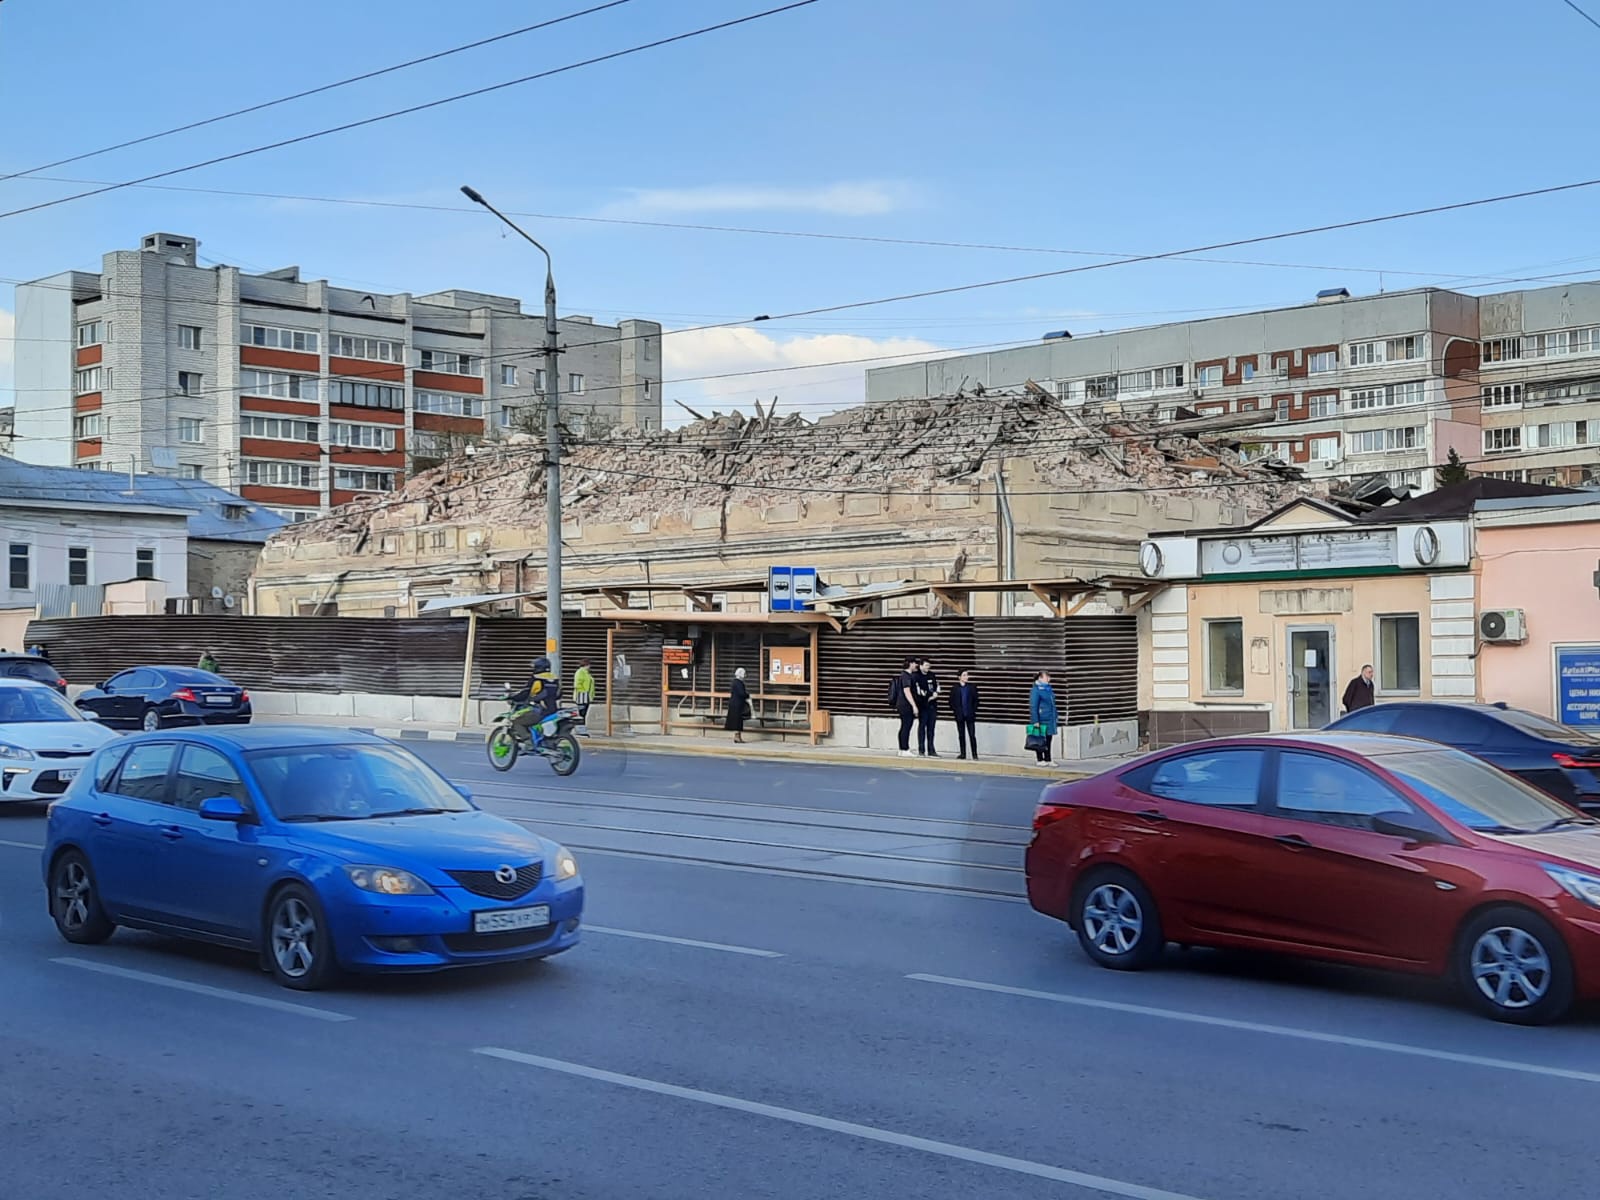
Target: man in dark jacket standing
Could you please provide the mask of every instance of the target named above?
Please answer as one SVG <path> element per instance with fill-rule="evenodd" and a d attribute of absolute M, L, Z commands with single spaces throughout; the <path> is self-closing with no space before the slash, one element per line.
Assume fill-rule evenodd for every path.
<path fill-rule="evenodd" d="M 1346 713 L 1352 713 L 1360 709 L 1374 705 L 1375 701 L 1375 692 L 1373 678 L 1375 669 L 1370 665 L 1365 665 L 1358 676 L 1351 680 L 1343 694 L 1342 703 Z"/>
<path fill-rule="evenodd" d="M 978 754 L 975 729 L 979 700 L 978 690 L 970 678 L 970 672 L 964 671 L 959 674 L 957 686 L 950 693 L 950 706 L 957 729 L 960 746 L 959 759 L 967 760 L 970 743 L 970 757 L 976 762 Z"/>
<path fill-rule="evenodd" d="M 919 753 L 924 756 L 939 757 L 935 748 L 935 733 L 938 711 L 938 702 L 941 692 L 939 681 L 930 661 L 925 659 L 920 663 L 920 671 L 917 677 L 918 687 L 917 691 L 919 708 L 918 745 Z"/>

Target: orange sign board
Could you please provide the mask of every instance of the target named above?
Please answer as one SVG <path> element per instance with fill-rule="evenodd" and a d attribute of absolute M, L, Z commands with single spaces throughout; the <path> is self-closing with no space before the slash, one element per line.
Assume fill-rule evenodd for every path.
<path fill-rule="evenodd" d="M 689 646 L 663 646 L 663 664 L 669 666 L 680 665 L 690 665 L 693 660 L 693 648 Z"/>
<path fill-rule="evenodd" d="M 807 683 L 807 650 L 802 647 L 770 647 L 769 652 L 769 668 L 768 679 L 770 683 L 802 685 Z"/>

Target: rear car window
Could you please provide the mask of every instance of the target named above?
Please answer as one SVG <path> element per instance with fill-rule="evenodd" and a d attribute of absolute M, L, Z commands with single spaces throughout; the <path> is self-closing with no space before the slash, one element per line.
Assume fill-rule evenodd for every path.
<path fill-rule="evenodd" d="M 1241 747 L 1180 755 L 1135 769 L 1122 777 L 1126 784 L 1155 797 L 1208 806 L 1244 810 L 1256 808 L 1265 750 Z"/>
<path fill-rule="evenodd" d="M 166 779 L 177 747 L 173 743 L 138 744 L 131 747 L 122 770 L 116 781 L 114 790 L 116 794 L 153 802 L 166 802 Z"/>
<path fill-rule="evenodd" d="M 1592 743 L 1600 745 L 1600 739 L 1591 732 L 1568 728 L 1542 716 L 1520 710 L 1508 709 L 1494 713 L 1493 718 L 1520 732 L 1538 737 L 1572 743 Z"/>
<path fill-rule="evenodd" d="M 0 661 L 0 676 L 29 679 L 54 685 L 60 677 L 55 668 L 42 660 L 34 659 L 16 659 L 7 661 Z"/>
<path fill-rule="evenodd" d="M 95 783 L 97 790 L 104 791 L 109 790 L 113 776 L 120 765 L 127 752 L 127 746 L 111 748 L 102 753 L 96 775 Z"/>

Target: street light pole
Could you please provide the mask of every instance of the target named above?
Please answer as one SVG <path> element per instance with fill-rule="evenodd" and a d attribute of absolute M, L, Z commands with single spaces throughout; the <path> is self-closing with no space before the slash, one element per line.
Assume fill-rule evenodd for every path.
<path fill-rule="evenodd" d="M 545 339 L 544 354 L 546 366 L 545 408 L 547 453 L 546 472 L 547 506 L 547 584 L 545 601 L 547 642 L 546 652 L 557 680 L 561 678 L 562 596 L 562 562 L 560 473 L 561 439 L 559 420 L 559 356 L 556 295 L 551 256 L 545 247 L 484 199 L 482 195 L 469 186 L 462 186 L 461 191 L 468 199 L 486 209 L 544 254 L 547 265 L 545 288 Z"/>

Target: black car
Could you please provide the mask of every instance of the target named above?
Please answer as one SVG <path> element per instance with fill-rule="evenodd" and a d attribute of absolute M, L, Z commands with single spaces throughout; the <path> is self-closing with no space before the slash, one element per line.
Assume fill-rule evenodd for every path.
<path fill-rule="evenodd" d="M 79 696 L 78 707 L 94 713 L 107 727 L 131 727 L 152 731 L 171 725 L 246 724 L 253 716 L 248 692 L 217 674 L 189 667 L 153 666 L 128 669 Z"/>
<path fill-rule="evenodd" d="M 1328 730 L 1395 734 L 1428 740 L 1464 750 L 1523 779 L 1555 797 L 1595 815 L 1600 815 L 1600 737 L 1568 728 L 1542 716 L 1500 704 L 1466 704 L 1394 701 L 1360 709 L 1330 724 Z"/>
<path fill-rule="evenodd" d="M 22 678 L 45 684 L 64 696 L 67 691 L 67 682 L 49 661 L 36 655 L 26 654 L 0 654 L 0 678 Z"/>

